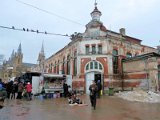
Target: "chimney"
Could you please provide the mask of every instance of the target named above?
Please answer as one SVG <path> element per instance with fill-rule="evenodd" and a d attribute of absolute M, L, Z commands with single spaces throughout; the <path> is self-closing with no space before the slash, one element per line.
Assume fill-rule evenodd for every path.
<path fill-rule="evenodd" d="M 119 30 L 121 35 L 125 36 L 126 35 L 125 30 L 125 28 L 122 28 Z"/>

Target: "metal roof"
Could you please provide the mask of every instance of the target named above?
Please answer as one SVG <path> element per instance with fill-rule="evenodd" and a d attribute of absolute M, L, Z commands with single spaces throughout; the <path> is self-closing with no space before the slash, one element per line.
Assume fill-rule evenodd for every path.
<path fill-rule="evenodd" d="M 159 57 L 160 59 L 160 54 L 153 52 L 149 53 L 143 54 L 142 55 L 138 55 L 134 57 L 126 58 L 122 59 L 122 62 L 133 61 L 141 59 L 144 59 L 152 57 Z"/>

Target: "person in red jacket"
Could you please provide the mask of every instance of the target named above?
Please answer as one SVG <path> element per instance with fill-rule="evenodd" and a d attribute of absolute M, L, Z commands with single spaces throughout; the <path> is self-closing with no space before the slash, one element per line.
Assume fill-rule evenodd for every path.
<path fill-rule="evenodd" d="M 27 98 L 28 100 L 32 100 L 31 99 L 32 86 L 29 81 L 26 86 Z"/>

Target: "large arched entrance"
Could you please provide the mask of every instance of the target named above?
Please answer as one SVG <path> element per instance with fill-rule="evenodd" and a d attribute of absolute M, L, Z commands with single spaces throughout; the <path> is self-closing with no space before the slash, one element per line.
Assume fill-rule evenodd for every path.
<path fill-rule="evenodd" d="M 85 84 L 86 88 L 85 86 L 86 90 L 86 94 L 89 94 L 90 90 L 89 92 L 89 87 L 91 84 L 93 79 L 94 80 L 97 82 L 99 79 L 101 81 L 102 87 L 103 85 L 103 80 L 104 82 L 103 77 L 103 66 L 100 62 L 96 61 L 90 61 L 90 62 L 86 64 L 85 69 L 85 82 L 86 80 Z"/>

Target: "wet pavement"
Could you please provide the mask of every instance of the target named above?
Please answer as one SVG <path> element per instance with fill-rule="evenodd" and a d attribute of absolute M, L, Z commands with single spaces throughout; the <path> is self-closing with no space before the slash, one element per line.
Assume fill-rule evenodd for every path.
<path fill-rule="evenodd" d="M 81 96 L 83 101 L 89 105 L 87 106 L 69 106 L 68 103 L 67 99 L 63 98 L 49 99 L 44 100 L 36 99 L 31 100 L 33 101 L 19 100 L 6 100 L 5 102 L 5 106 L 4 108 L 0 110 L 0 120 L 160 120 L 160 103 L 150 103 L 132 102 L 121 99 L 114 96 L 104 96 L 100 98 L 102 99 L 97 99 L 97 106 L 96 110 L 93 110 L 90 105 L 89 98 L 90 97 L 83 95 L 85 96 Z"/>

